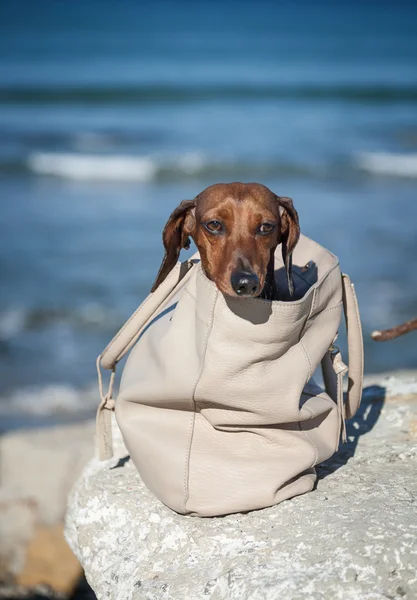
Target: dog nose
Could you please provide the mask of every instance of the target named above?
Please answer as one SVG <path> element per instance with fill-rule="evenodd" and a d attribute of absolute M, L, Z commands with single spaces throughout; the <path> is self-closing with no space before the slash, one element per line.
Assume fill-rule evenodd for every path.
<path fill-rule="evenodd" d="M 231 284 L 233 289 L 237 295 L 242 296 L 253 296 L 258 290 L 259 284 L 259 280 L 257 276 L 253 273 L 245 272 L 234 272 L 231 276 Z"/>

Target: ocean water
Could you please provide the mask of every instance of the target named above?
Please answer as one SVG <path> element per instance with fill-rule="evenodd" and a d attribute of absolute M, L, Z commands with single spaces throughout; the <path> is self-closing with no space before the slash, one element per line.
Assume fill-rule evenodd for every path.
<path fill-rule="evenodd" d="M 0 414 L 16 427 L 31 419 L 55 420 L 90 411 L 95 403 L 95 358 L 148 292 L 162 256 L 161 231 L 170 211 L 183 199 L 193 197 L 207 185 L 220 181 L 260 181 L 279 194 L 291 196 L 299 212 L 302 231 L 335 252 L 355 283 L 363 317 L 367 373 L 417 366 L 417 338 L 413 334 L 383 345 L 370 341 L 369 334 L 417 315 L 417 8 L 414 2 L 301 1 L 297 2 L 140 2 L 136 0 L 8 0 L 0 9 Z"/>

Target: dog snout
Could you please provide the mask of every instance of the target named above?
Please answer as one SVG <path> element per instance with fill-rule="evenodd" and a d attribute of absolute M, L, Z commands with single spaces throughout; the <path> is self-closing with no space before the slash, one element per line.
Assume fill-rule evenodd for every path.
<path fill-rule="evenodd" d="M 238 296 L 255 296 L 259 290 L 259 279 L 256 274 L 249 272 L 239 271 L 237 272 L 233 272 L 231 276 L 231 284 L 234 291 Z"/>

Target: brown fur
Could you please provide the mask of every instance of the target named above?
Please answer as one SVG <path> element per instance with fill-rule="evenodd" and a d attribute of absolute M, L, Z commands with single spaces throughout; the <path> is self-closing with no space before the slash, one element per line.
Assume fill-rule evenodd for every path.
<path fill-rule="evenodd" d="M 297 213 L 293 206 L 291 199 L 277 196 L 266 187 L 256 183 L 232 183 L 230 184 L 216 184 L 207 188 L 192 201 L 183 201 L 171 215 L 163 231 L 163 241 L 165 249 L 165 255 L 152 290 L 153 292 L 166 277 L 178 259 L 181 248 L 189 246 L 189 236 L 192 237 L 199 251 L 203 268 L 207 276 L 215 282 L 220 291 L 229 296 L 236 296 L 231 284 L 232 273 L 239 271 L 251 272 L 259 278 L 259 285 L 254 295 L 263 295 L 270 298 L 276 297 L 276 291 L 274 275 L 274 251 L 278 244 L 282 242 L 282 254 L 287 273 L 289 291 L 293 291 L 291 255 L 298 241 L 300 232 Z M 204 225 L 212 221 L 219 221 L 223 227 L 222 233 L 218 235 L 209 232 Z M 259 233 L 259 227 L 265 223 L 275 224 L 275 229 L 265 236 Z"/>

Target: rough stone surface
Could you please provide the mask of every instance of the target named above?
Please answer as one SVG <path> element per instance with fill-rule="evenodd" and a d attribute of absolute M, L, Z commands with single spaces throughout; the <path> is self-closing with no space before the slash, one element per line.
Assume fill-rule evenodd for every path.
<path fill-rule="evenodd" d="M 224 600 L 274 600 L 337 599 L 348 600 L 417 599 L 417 427 L 417 383 L 392 380 L 367 388 L 360 412 L 348 425 L 349 441 L 335 457 L 319 468 L 319 481 L 315 491 L 268 509 L 220 518 L 203 519 L 177 515 L 154 498 L 141 481 L 125 450 L 115 425 L 117 456 L 106 462 L 90 461 L 70 496 L 66 530 L 67 540 L 83 566 L 88 580 L 99 600 Z"/>

